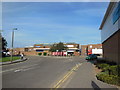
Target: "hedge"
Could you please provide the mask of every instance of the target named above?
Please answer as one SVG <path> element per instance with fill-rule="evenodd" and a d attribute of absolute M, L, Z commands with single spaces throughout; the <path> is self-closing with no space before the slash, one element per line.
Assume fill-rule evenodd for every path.
<path fill-rule="evenodd" d="M 103 72 L 109 72 L 110 75 L 120 75 L 120 65 L 118 68 L 118 65 L 114 65 L 104 64 L 98 64 L 96 65 L 100 70 L 101 68 Z"/>
<path fill-rule="evenodd" d="M 119 77 L 115 75 L 109 75 L 105 73 L 98 73 L 100 74 L 96 74 L 98 75 L 96 76 L 98 80 L 100 80 L 109 84 L 111 84 L 120 85 L 119 81 L 120 79 L 120 77 Z"/>
<path fill-rule="evenodd" d="M 46 56 L 47 54 L 45 51 L 43 55 Z"/>
<path fill-rule="evenodd" d="M 96 66 L 100 69 L 105 69 L 109 68 L 109 65 L 107 64 L 99 64 Z"/>
<path fill-rule="evenodd" d="M 102 73 L 101 71 L 100 73 L 96 75 L 97 79 L 107 83 L 109 84 L 120 85 L 120 64 L 119 66 L 117 65 L 111 65 L 104 63 L 100 63 L 95 65 L 100 69 L 102 69 Z"/>
<path fill-rule="evenodd" d="M 41 54 L 43 53 L 38 53 L 39 56 L 43 55 Z"/>
<path fill-rule="evenodd" d="M 98 61 L 97 59 L 95 64 L 94 62 L 95 65 L 99 64 L 103 64 L 103 63 L 111 65 L 117 65 L 117 63 L 112 61 L 104 60 L 105 59 L 101 60 L 98 59 Z"/>
<path fill-rule="evenodd" d="M 120 75 L 120 70 L 119 72 L 120 69 L 120 67 L 119 69 L 120 65 L 119 67 L 116 65 L 111 66 L 109 67 L 110 75 Z"/>

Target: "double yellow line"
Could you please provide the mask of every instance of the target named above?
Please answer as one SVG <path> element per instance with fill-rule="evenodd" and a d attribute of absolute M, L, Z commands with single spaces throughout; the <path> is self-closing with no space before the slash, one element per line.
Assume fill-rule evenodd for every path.
<path fill-rule="evenodd" d="M 83 64 L 75 64 L 77 65 L 73 67 L 62 79 L 58 81 L 58 83 L 53 86 L 53 89 L 57 90 L 55 89 L 60 88 L 61 85 L 71 76 L 73 72 L 77 70 L 80 66 L 81 65 Z M 52 90 L 52 89 L 51 88 L 51 90 Z"/>

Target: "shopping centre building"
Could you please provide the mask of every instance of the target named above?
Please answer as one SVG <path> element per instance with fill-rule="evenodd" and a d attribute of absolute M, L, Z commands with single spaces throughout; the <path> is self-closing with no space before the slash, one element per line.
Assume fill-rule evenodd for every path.
<path fill-rule="evenodd" d="M 102 22 L 100 27 L 101 33 L 101 38 L 103 46 L 103 56 L 105 59 L 106 60 L 118 63 L 120 63 L 120 2 L 110 2 L 110 3 L 107 10 Z"/>
<path fill-rule="evenodd" d="M 74 44 L 70 43 L 64 43 L 64 46 L 67 47 L 67 50 L 63 50 L 63 52 L 57 52 L 57 49 L 56 52 L 50 52 L 50 48 L 51 48 L 53 44 L 49 44 L 45 43 L 43 44 L 34 44 L 34 45 L 30 47 L 20 48 L 14 48 L 13 52 L 14 51 L 13 55 L 14 54 L 15 55 L 19 55 L 20 53 L 24 53 L 24 55 L 38 55 L 40 52 L 42 56 L 43 55 L 45 54 L 43 53 L 47 53 L 47 55 L 58 56 L 64 56 L 62 55 L 68 56 L 66 55 L 78 56 L 83 55 L 83 56 L 87 55 L 87 49 L 88 51 L 94 49 L 95 49 L 99 50 L 97 49 L 102 49 L 102 44 L 93 44 L 83 45 L 72 43 Z"/>
<path fill-rule="evenodd" d="M 44 55 L 45 52 L 47 55 L 63 55 L 58 53 L 60 52 L 57 53 L 57 52 L 58 51 L 54 52 L 56 54 L 53 54 L 53 52 L 51 52 L 49 51 L 53 44 L 49 44 L 45 43 L 47 44 L 35 44 L 31 47 L 19 48 L 14 48 L 14 55 L 21 54 L 19 53 L 24 53 L 24 55 L 38 55 L 40 52 L 42 56 L 43 55 Z M 66 52 L 64 49 L 64 55 L 72 55 L 79 56 L 80 54 L 79 44 L 76 44 L 72 43 L 74 44 L 70 43 L 72 44 L 68 43 L 64 43 L 64 46 L 68 47 L 67 48 Z"/>

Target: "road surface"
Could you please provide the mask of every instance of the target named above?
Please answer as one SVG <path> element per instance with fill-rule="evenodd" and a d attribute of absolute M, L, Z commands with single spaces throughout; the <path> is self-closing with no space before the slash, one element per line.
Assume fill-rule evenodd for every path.
<path fill-rule="evenodd" d="M 94 67 L 93 67 L 92 63 L 88 62 L 83 58 L 85 57 L 51 57 L 31 56 L 27 56 L 28 60 L 27 61 L 9 65 L 5 65 L 1 68 L 3 69 L 1 73 L 2 73 L 2 82 L 3 88 L 115 88 L 115 86 L 109 85 L 100 81 L 98 81 L 95 77 Z"/>

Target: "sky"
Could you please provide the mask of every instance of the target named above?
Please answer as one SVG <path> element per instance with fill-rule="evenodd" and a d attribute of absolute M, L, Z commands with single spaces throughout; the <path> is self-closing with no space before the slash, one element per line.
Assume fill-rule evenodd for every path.
<path fill-rule="evenodd" d="M 35 44 L 46 43 L 51 43 L 62 42 L 66 43 L 73 42 L 80 44 L 97 44 L 101 43 L 101 36 L 99 28 L 107 8 L 109 3 L 107 2 L 5 2 L 3 3 L 2 4 L 2 27 L 3 31 L 2 33 L 3 37 L 5 37 L 8 43 L 8 47 L 11 47 L 11 40 L 12 30 L 13 28 L 17 28 L 19 29 L 15 31 L 14 42 L 14 47 L 20 47 L 31 46 Z"/>

